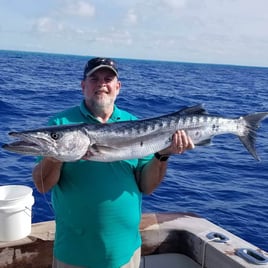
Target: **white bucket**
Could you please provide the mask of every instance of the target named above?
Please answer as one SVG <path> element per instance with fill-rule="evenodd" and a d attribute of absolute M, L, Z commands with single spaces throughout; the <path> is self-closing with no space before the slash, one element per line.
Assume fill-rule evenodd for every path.
<path fill-rule="evenodd" d="M 34 198 L 32 195 L 32 190 L 30 187 L 21 185 L 8 185 L 4 186 L 0 186 L 0 241 L 12 241 L 16 240 L 21 239 L 27 236 L 31 233 L 32 215 L 32 206 L 34 203 Z"/>

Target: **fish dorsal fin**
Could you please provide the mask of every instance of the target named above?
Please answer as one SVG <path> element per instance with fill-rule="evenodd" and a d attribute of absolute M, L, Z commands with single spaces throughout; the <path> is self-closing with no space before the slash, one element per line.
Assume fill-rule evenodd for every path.
<path fill-rule="evenodd" d="M 200 114 L 198 115 L 202 114 L 205 115 L 203 114 L 208 114 L 207 110 L 204 108 L 202 104 L 199 104 L 194 106 L 188 107 L 183 108 L 177 112 L 181 115 Z"/>

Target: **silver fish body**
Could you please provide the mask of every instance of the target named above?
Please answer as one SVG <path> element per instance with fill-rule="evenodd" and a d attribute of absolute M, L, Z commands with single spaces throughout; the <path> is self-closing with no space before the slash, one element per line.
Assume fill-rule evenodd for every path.
<path fill-rule="evenodd" d="M 11 132 L 10 135 L 20 139 L 19 141 L 4 145 L 3 148 L 14 152 L 31 155 L 50 156 L 65 162 L 78 160 L 87 155 L 87 160 L 107 162 L 144 157 L 168 147 L 171 143 L 173 134 L 178 130 L 184 130 L 191 138 L 195 145 L 202 145 L 209 144 L 211 139 L 217 135 L 230 133 L 238 136 L 241 141 L 254 158 L 259 160 L 256 152 L 255 145 L 256 131 L 259 126 L 259 122 L 268 116 L 268 112 L 257 113 L 233 119 L 207 114 L 203 107 L 198 105 L 170 114 L 154 118 L 134 121 L 129 121 L 106 124 L 86 124 L 86 123 L 71 125 L 54 126 L 38 129 L 19 132 Z"/>

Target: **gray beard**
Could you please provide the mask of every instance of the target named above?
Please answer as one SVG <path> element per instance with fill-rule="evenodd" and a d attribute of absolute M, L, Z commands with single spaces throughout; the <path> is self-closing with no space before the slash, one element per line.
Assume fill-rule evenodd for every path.
<path fill-rule="evenodd" d="M 92 110 L 92 112 L 96 115 L 102 114 L 103 112 L 108 111 L 106 110 L 111 108 L 111 105 L 113 110 L 114 103 L 115 102 L 111 99 L 108 100 L 103 101 L 99 102 L 93 101 L 90 103 L 90 110 Z"/>

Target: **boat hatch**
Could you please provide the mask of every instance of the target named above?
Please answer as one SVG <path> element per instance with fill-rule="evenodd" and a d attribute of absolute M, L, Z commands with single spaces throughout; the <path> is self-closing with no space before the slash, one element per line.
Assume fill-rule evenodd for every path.
<path fill-rule="evenodd" d="M 173 253 L 166 253 L 164 254 L 150 255 L 146 256 L 142 256 L 141 261 L 140 268 L 161 268 L 165 267 L 172 268 L 201 268 L 201 266 L 195 262 L 190 258 L 183 254 Z"/>

